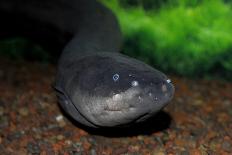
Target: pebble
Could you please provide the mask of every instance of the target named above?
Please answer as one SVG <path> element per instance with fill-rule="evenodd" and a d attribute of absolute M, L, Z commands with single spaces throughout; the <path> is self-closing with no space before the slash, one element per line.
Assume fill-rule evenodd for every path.
<path fill-rule="evenodd" d="M 72 141 L 70 140 L 65 140 L 65 144 L 67 145 L 71 145 L 72 143 Z"/>
<path fill-rule="evenodd" d="M 62 133 L 65 138 L 68 138 L 73 136 L 73 132 L 69 131 L 65 131 Z"/>
<path fill-rule="evenodd" d="M 180 155 L 189 155 L 189 152 L 185 150 L 183 151 L 182 152 L 181 150 Z"/>
<path fill-rule="evenodd" d="M 25 108 L 20 108 L 19 111 L 18 111 L 21 116 L 26 116 L 30 113 L 29 112 L 28 108 L 27 108 L 23 107 Z"/>
<path fill-rule="evenodd" d="M 223 141 L 222 146 L 221 144 L 222 149 L 228 152 L 231 152 L 232 151 L 232 147 L 231 143 L 227 141 Z"/>
<path fill-rule="evenodd" d="M 193 155 L 202 155 L 202 152 L 200 150 L 196 149 L 192 149 L 191 151 L 190 149 L 190 154 Z"/>
<path fill-rule="evenodd" d="M 56 120 L 58 123 L 60 127 L 62 127 L 66 126 L 66 123 L 64 119 L 63 115 L 58 115 L 57 117 L 56 115 Z"/>
<path fill-rule="evenodd" d="M 166 152 L 162 147 L 157 147 L 159 148 L 156 148 L 152 154 L 153 155 L 165 155 L 165 151 Z"/>
<path fill-rule="evenodd" d="M 154 138 L 154 142 L 155 140 L 159 145 L 163 145 L 163 142 L 160 136 L 155 136 Z"/>
<path fill-rule="evenodd" d="M 140 140 L 143 141 L 144 139 L 144 137 L 143 136 L 139 136 L 137 137 L 139 141 Z"/>
<path fill-rule="evenodd" d="M 222 103 L 228 106 L 230 106 L 232 102 L 230 100 L 226 100 Z"/>
<path fill-rule="evenodd" d="M 59 135 L 55 138 L 57 138 L 57 140 L 63 140 L 64 138 L 64 136 L 63 135 Z"/>
<path fill-rule="evenodd" d="M 82 144 L 81 142 L 75 142 L 77 143 L 73 143 L 73 147 L 76 148 L 78 148 L 83 145 Z"/>
<path fill-rule="evenodd" d="M 57 137 L 56 136 L 52 136 L 50 137 L 49 137 L 48 141 L 53 144 L 57 143 Z"/>
<path fill-rule="evenodd" d="M 56 121 L 59 122 L 63 120 L 63 115 L 60 115 L 56 116 Z"/>
<path fill-rule="evenodd" d="M 138 145 L 132 145 L 128 147 L 128 150 L 131 152 L 138 152 L 140 150 L 140 146 Z"/>
<path fill-rule="evenodd" d="M 165 155 L 165 153 L 163 152 L 156 152 L 152 155 Z"/>
<path fill-rule="evenodd" d="M 37 139 L 41 139 L 43 137 L 39 134 L 35 134 L 34 138 L 35 137 Z"/>
<path fill-rule="evenodd" d="M 89 136 L 88 140 L 92 145 L 97 146 L 97 143 L 95 139 L 90 137 Z"/>
<path fill-rule="evenodd" d="M 8 117 L 6 116 L 1 116 L 0 119 L 0 128 L 4 128 L 8 127 L 9 123 L 8 121 Z"/>
<path fill-rule="evenodd" d="M 90 149 L 92 145 L 87 141 L 82 143 L 84 144 L 82 145 L 85 150 L 89 150 Z"/>
<path fill-rule="evenodd" d="M 200 99 L 196 99 L 192 104 L 192 105 L 199 106 L 203 104 L 205 102 Z"/>
<path fill-rule="evenodd" d="M 40 152 L 40 147 L 38 145 L 31 142 L 30 141 L 27 145 L 27 149 L 29 153 L 34 154 L 40 154 L 41 150 Z"/>
<path fill-rule="evenodd" d="M 6 106 L 5 102 L 3 102 L 0 98 L 0 105 L 2 108 L 5 104 Z"/>
<path fill-rule="evenodd" d="M 228 114 L 232 116 L 232 109 L 230 108 L 228 108 Z"/>
<path fill-rule="evenodd" d="M 117 149 L 114 151 L 114 154 L 125 154 L 129 151 L 128 150 L 126 147 L 122 147 Z"/>
<path fill-rule="evenodd" d="M 174 142 L 177 146 L 182 147 L 183 147 L 187 144 L 188 144 L 186 140 L 180 139 L 175 139 Z"/>
<path fill-rule="evenodd" d="M 82 155 L 82 152 L 72 151 L 71 152 L 70 150 L 69 155 Z"/>
<path fill-rule="evenodd" d="M 75 153 L 82 153 L 84 151 L 84 149 L 83 150 L 82 143 L 81 142 L 76 142 L 72 144 L 73 150 L 75 150 Z M 76 154 L 75 155 L 76 155 Z"/>
<path fill-rule="evenodd" d="M 97 155 L 96 150 L 95 149 L 91 149 L 90 151 L 90 155 Z"/>
<path fill-rule="evenodd" d="M 24 131 L 17 131 L 7 136 L 7 138 L 9 141 L 13 141 L 22 137 L 23 134 L 25 134 Z"/>
<path fill-rule="evenodd" d="M 41 128 L 45 131 L 49 130 L 58 129 L 60 127 L 56 124 L 50 124 L 46 127 Z"/>
<path fill-rule="evenodd" d="M 0 107 L 0 115 L 1 117 L 4 113 L 4 109 L 1 105 Z"/>

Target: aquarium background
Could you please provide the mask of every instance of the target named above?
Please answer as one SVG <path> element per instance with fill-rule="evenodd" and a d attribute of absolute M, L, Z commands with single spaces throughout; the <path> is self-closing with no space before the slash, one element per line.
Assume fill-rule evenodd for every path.
<path fill-rule="evenodd" d="M 184 0 L 104 0 L 100 1 L 111 8 L 118 18 L 123 35 L 123 46 L 121 52 L 144 61 L 158 69 L 170 74 L 195 78 L 200 77 L 229 79 L 232 74 L 232 2 L 224 0 L 191 0 L 193 1 Z M 0 41 L 0 54 L 18 60 L 26 59 L 29 60 L 35 60 L 43 62 L 51 62 L 54 57 L 35 43 L 22 38 L 7 38 Z"/>

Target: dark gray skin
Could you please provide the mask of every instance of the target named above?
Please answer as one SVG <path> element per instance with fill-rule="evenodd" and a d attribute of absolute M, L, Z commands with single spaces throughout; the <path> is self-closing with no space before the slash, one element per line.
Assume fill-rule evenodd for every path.
<path fill-rule="evenodd" d="M 128 57 L 119 53 L 121 45 L 121 33 L 116 19 L 112 12 L 100 4 L 93 0 L 51 0 L 47 1 L 43 0 L 21 0 L 17 5 L 8 1 L 0 0 L 2 8 L 8 11 L 14 10 L 27 14 L 33 18 L 52 24 L 62 31 L 73 34 L 73 37 L 65 47 L 60 58 L 57 71 L 55 86 L 59 102 L 63 109 L 73 118 L 80 123 L 90 127 L 111 127 L 120 126 L 132 123 L 143 121 L 152 116 L 166 106 L 173 96 L 174 92 L 174 88 L 169 79 L 161 72 L 138 60 Z"/>

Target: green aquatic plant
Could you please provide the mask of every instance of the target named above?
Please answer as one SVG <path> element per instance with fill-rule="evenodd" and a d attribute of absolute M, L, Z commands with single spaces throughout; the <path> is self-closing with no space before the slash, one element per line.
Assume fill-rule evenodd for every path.
<path fill-rule="evenodd" d="M 218 69 L 218 64 L 220 64 L 220 72 L 223 72 L 231 74 L 232 66 L 232 60 L 225 57 L 231 53 L 232 41 L 232 13 L 231 4 L 220 0 L 211 1 L 209 0 L 196 0 L 192 1 L 180 0 L 166 2 L 161 8 L 147 11 L 140 5 L 126 8 L 120 6 L 117 0 L 109 0 L 103 2 L 107 5 L 115 12 L 119 19 L 124 37 L 124 45 L 123 52 L 127 54 L 144 60 L 158 68 L 164 71 L 167 71 L 186 76 L 202 76 L 214 73 L 211 71 Z"/>

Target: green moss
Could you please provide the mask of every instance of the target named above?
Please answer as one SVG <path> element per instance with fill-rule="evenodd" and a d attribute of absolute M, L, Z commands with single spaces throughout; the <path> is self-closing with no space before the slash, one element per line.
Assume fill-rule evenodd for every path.
<path fill-rule="evenodd" d="M 138 58 L 144 60 L 158 68 L 166 72 L 171 72 L 181 75 L 194 77 L 214 74 L 213 71 L 218 71 L 218 66 L 220 66 L 219 72 L 231 76 L 232 64 L 231 59 L 227 59 L 228 55 L 231 55 L 232 43 L 232 15 L 231 4 L 226 3 L 221 0 L 209 1 L 211 0 L 196 0 L 192 1 L 182 0 L 170 1 L 166 3 L 161 8 L 154 10 L 146 11 L 140 6 L 128 8 L 124 8 L 119 5 L 116 0 L 105 0 L 104 3 L 110 7 L 115 12 L 119 19 L 124 37 L 124 45 L 123 52 L 127 54 Z"/>

